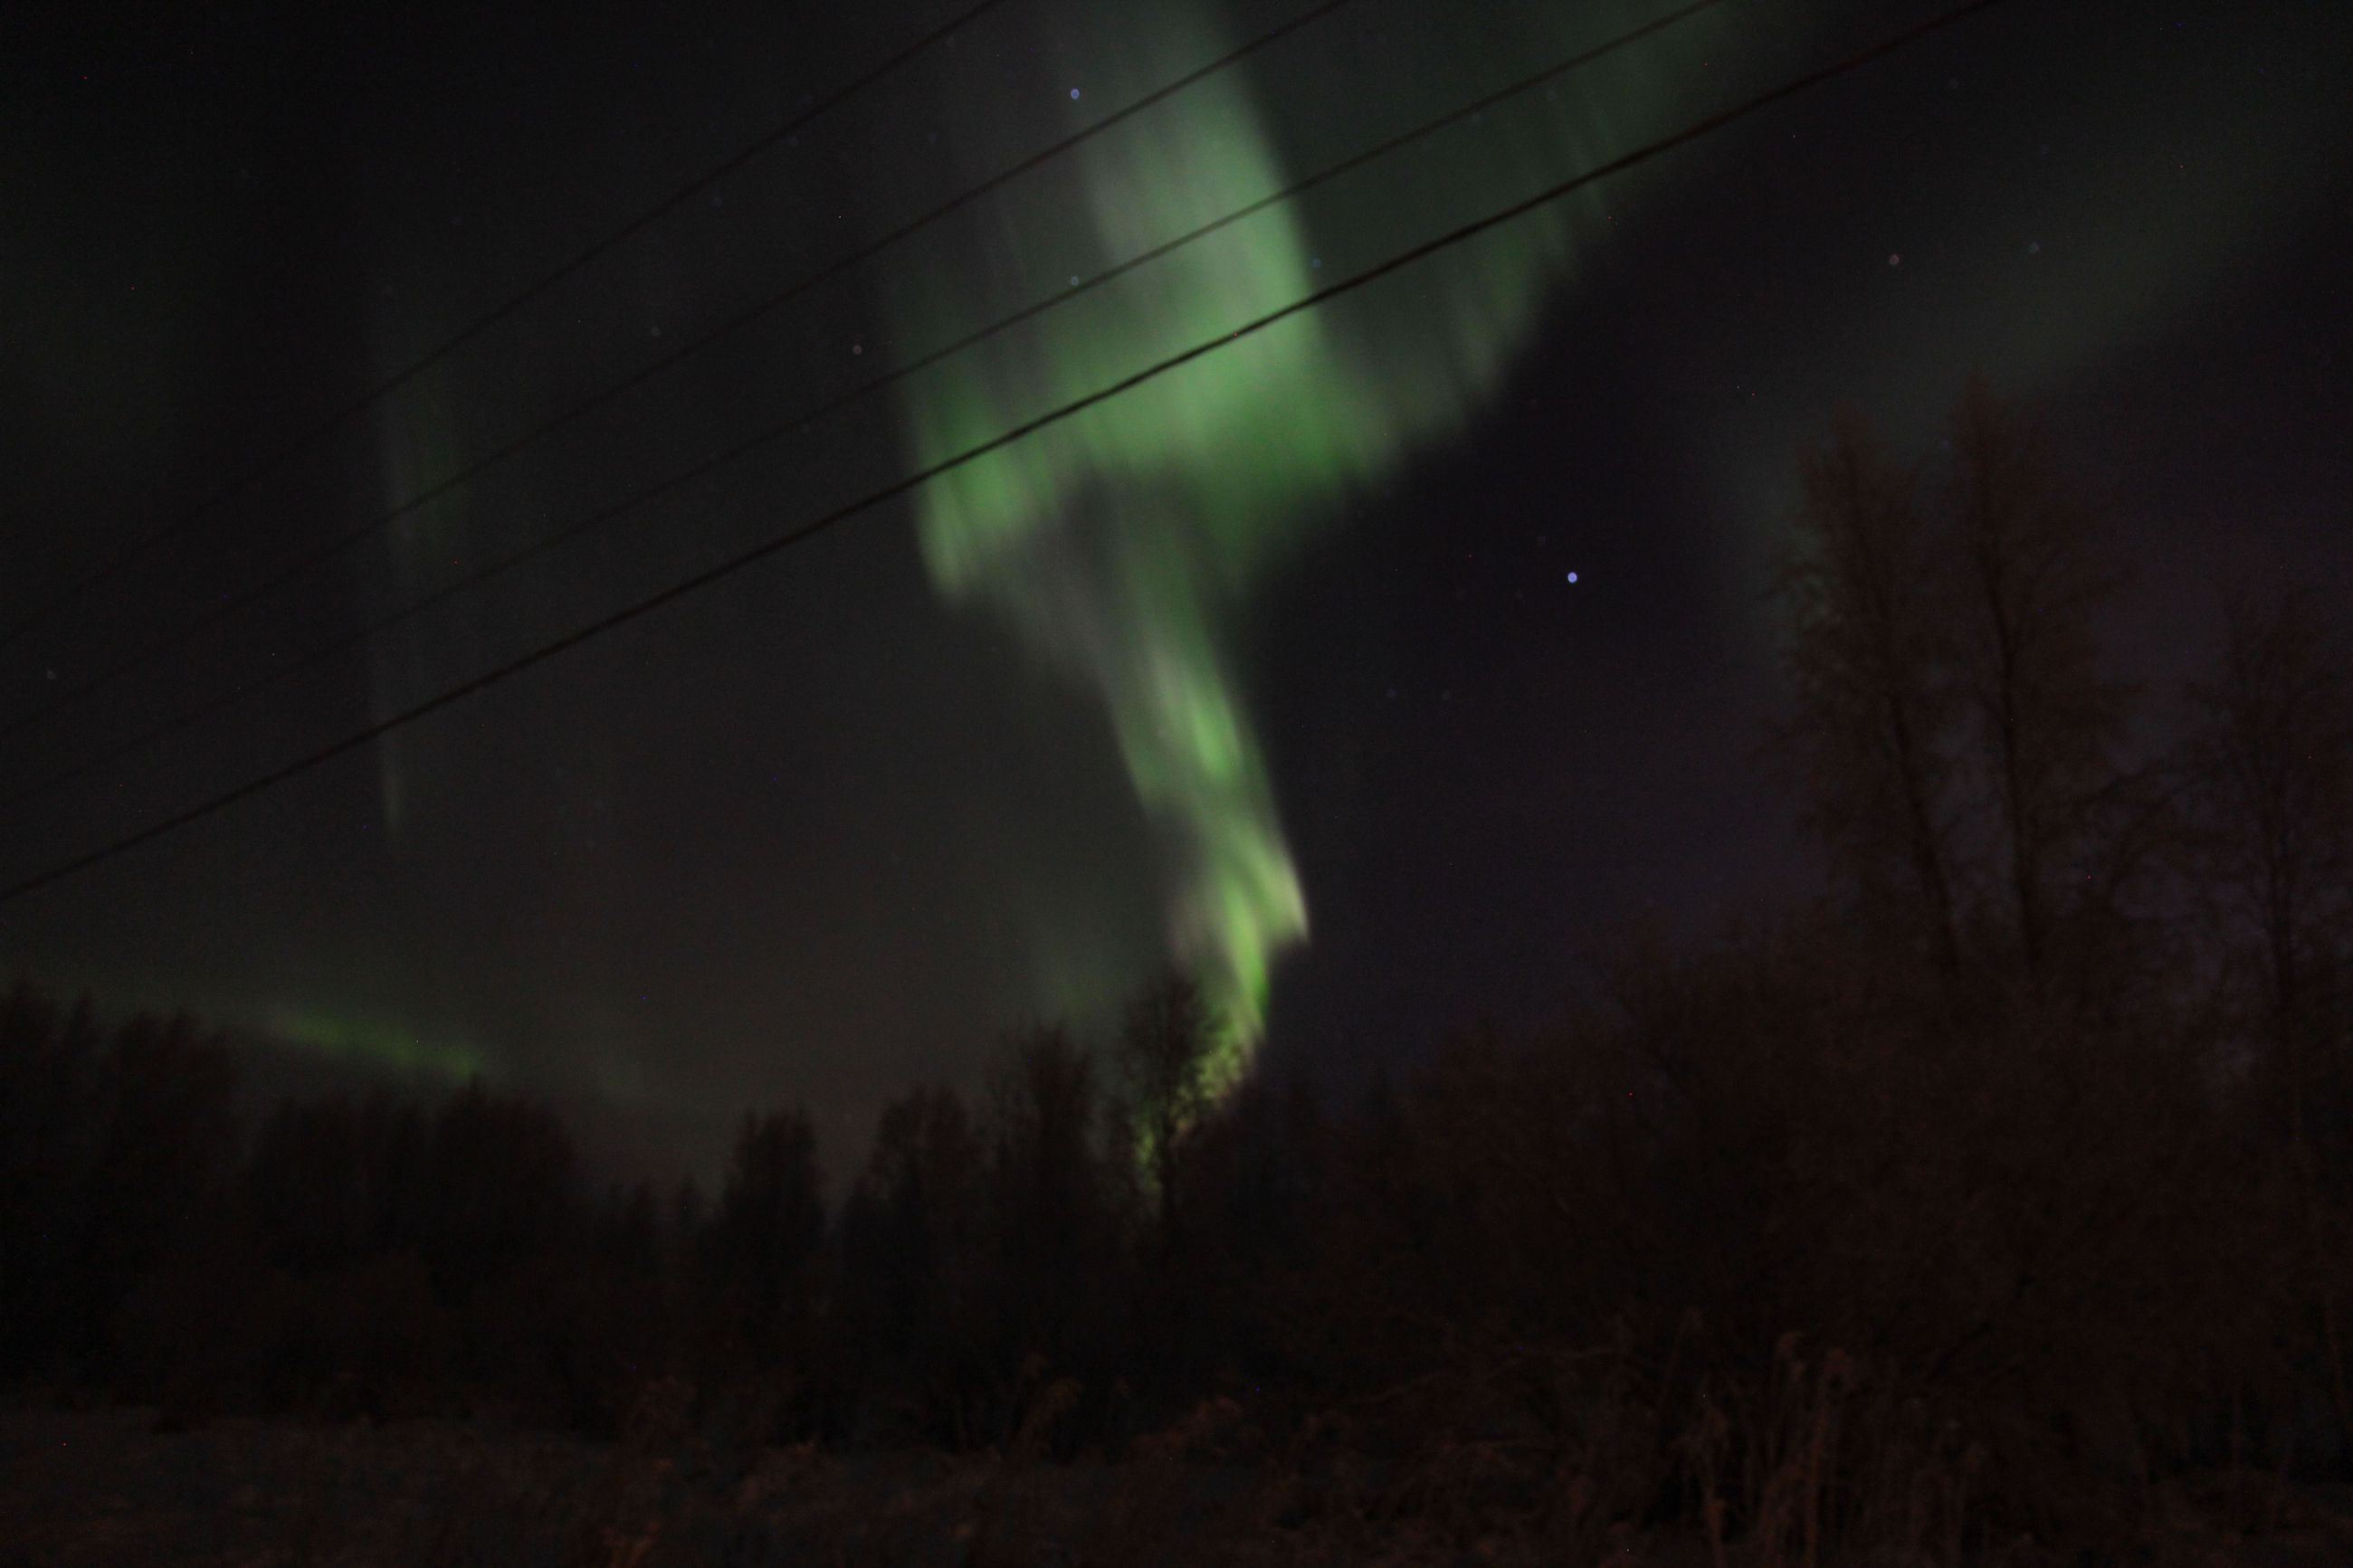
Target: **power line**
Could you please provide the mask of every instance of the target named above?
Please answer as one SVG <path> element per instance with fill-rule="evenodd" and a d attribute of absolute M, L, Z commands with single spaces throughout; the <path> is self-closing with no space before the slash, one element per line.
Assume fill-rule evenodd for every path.
<path fill-rule="evenodd" d="M 650 206 L 472 321 L 427 353 L 305 431 L 269 457 L 141 541 L 90 576 L 77 581 L 0 632 L 0 651 L 12 647 L 28 631 L 124 572 L 204 518 L 245 495 L 277 468 L 583 269 L 684 205 L 694 195 L 733 173 L 1004 2 L 979 0 L 779 126 L 749 142 L 695 180 Z M 56 704 L 35 710 L 34 718 Z"/>
<path fill-rule="evenodd" d="M 636 390 L 705 347 L 741 330 L 765 314 L 863 264 L 892 246 L 1185 89 L 1233 66 L 1246 57 L 1356 1 L 1324 0 L 1310 9 L 1028 157 L 723 321 L 602 391 L 591 395 L 396 506 L 371 517 L 277 571 L 252 588 L 209 605 L 195 620 L 146 644 L 89 679 L 45 700 L 0 727 L 0 741 L 9 740 L 49 716 L 104 689 L 340 554 L 417 508 L 462 487 L 485 471 L 574 421 Z"/>
<path fill-rule="evenodd" d="M 1455 123 L 1477 115 L 1719 5 L 1725 0 L 1693 0 L 1678 8 L 1376 144 L 1050 295 L 774 425 L 717 460 L 731 460 L 789 430 L 800 428 L 1120 279 L 1166 256 L 1364 166 Z M 242 687 L 227 690 L 96 755 L 0 799 L 1 812 L 80 778 L 265 690 L 298 678 L 456 597 L 573 542 L 710 470 L 700 464 L 686 474 L 658 481 L 374 620 L 348 635 Z"/>
<path fill-rule="evenodd" d="M 941 476 L 1210 354 L 1265 328 L 1317 307 L 1527 215 L 1588 185 L 1688 144 L 1752 113 L 1859 69 L 1922 38 L 2002 4 L 2003 0 L 1971 0 L 1537 193 L 1392 256 L 1347 278 L 1198 343 L 787 531 L 451 688 L 194 805 L 0 889 L 0 903 L 9 902 L 237 804 L 700 590 Z M 727 459 L 720 457 L 702 466 L 704 472 Z"/>

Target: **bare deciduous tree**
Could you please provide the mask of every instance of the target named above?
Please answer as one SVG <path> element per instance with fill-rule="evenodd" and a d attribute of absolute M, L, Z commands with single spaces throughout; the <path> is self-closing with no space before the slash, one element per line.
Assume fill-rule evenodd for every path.
<path fill-rule="evenodd" d="M 1178 1204 L 1179 1144 L 1210 1104 L 1208 1070 L 1212 1022 L 1198 986 L 1189 976 L 1173 973 L 1150 984 L 1129 1004 L 1119 1039 L 1118 1063 L 1128 1102 L 1128 1112 L 1156 1216 L 1165 1234 L 1175 1224 Z"/>
<path fill-rule="evenodd" d="M 1926 942 L 1949 987 L 1957 978 L 1961 958 L 1952 827 L 1944 783 L 1958 721 L 1946 606 L 1934 593 L 1936 541 L 1919 507 L 1916 477 L 1885 455 L 1861 422 L 1849 417 L 1826 447 L 1806 456 L 1795 538 L 1778 584 L 1789 625 L 1786 656 L 1797 698 L 1797 715 L 1786 738 L 1803 756 L 1811 794 L 1809 824 L 1870 916 L 1888 916 Z"/>
<path fill-rule="evenodd" d="M 2212 677 L 2192 689 L 2193 727 L 2189 751 L 2200 820 L 2204 882 L 2218 903 L 2226 942 L 2247 954 L 2257 979 L 2259 1030 L 2269 1050 L 2293 1138 L 2305 1142 L 2316 1066 L 2307 1047 L 2327 1022 L 2328 983 L 2353 932 L 2353 663 L 2310 597 L 2297 595 L 2261 608 L 2242 600 L 2230 609 Z"/>
<path fill-rule="evenodd" d="M 2000 405 L 1985 379 L 1972 377 L 1955 413 L 1949 496 L 1960 612 L 1956 621 L 1962 687 L 1976 723 L 1975 762 L 2009 916 L 2027 973 L 2039 983 L 2049 967 L 2052 931 L 2095 843 L 2098 811 L 2120 774 L 2118 752 L 2129 710 L 2129 692 L 2104 675 L 2097 617 L 2123 584 L 2097 551 L 2094 514 L 2063 483 L 2037 427 Z"/>

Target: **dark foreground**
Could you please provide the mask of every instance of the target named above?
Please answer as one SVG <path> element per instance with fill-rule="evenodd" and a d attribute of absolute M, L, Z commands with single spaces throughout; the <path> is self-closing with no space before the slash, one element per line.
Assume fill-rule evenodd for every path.
<path fill-rule="evenodd" d="M 1470 1511 L 1387 1493 L 1376 1475 L 1324 1466 L 1238 1465 L 1187 1453 L 1180 1436 L 1119 1465 L 905 1454 L 829 1456 L 797 1447 L 725 1453 L 685 1431 L 609 1445 L 477 1422 L 412 1421 L 384 1426 L 224 1419 L 188 1431 L 162 1430 L 153 1411 L 132 1408 L 69 1409 L 22 1398 L 0 1405 L 0 1562 L 26 1568 L 78 1565 L 497 1564 L 657 1568 L 669 1564 L 1364 1563 L 1407 1564 L 1601 1563 L 1771 1568 L 1740 1544 L 1619 1528 L 1600 1537 L 1564 1531 L 1557 1510 Z M 2147 1524 L 2101 1561 L 2219 1568 L 2312 1568 L 2353 1562 L 2353 1488 L 2285 1488 L 2253 1474 L 2210 1479 L 2150 1500 Z M 2021 1565 L 2082 1561 L 2019 1541 L 1970 1557 Z"/>

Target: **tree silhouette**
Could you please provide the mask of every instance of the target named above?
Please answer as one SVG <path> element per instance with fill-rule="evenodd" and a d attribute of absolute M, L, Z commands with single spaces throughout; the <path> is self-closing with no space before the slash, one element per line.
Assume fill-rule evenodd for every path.
<path fill-rule="evenodd" d="M 477 1290 L 494 1285 L 516 1264 L 566 1239 L 576 1217 L 575 1158 L 568 1131 L 552 1110 L 526 1100 L 492 1093 L 477 1079 L 446 1100 L 435 1118 L 425 1150 L 419 1195 L 421 1244 L 438 1291 L 450 1302 L 461 1303 Z"/>
<path fill-rule="evenodd" d="M 1947 481 L 1960 611 L 1956 620 L 1961 681 L 1977 726 L 1972 783 L 1981 785 L 2010 925 L 2030 981 L 2039 984 L 2048 973 L 2052 922 L 2063 915 L 2065 889 L 2078 886 L 2096 834 L 2097 810 L 2121 773 L 2116 752 L 2129 715 L 2129 691 L 2106 679 L 2101 667 L 2097 618 L 2119 592 L 2123 581 L 2097 552 L 2094 514 L 2062 481 L 2040 429 L 1998 403 L 1986 379 L 1973 374 L 1952 417 L 1954 462 Z"/>
<path fill-rule="evenodd" d="M 2298 1204 L 2294 1254 L 2315 1312 L 2315 1336 L 2341 1431 L 2353 1436 L 2353 1369 L 2348 1369 L 2342 1306 L 2353 1287 L 2353 1055 L 2347 979 L 2353 951 L 2353 659 L 2318 602 L 2296 592 L 2266 605 L 2242 598 L 2229 606 L 2214 671 L 2191 689 L 2191 733 L 2185 752 L 2197 801 L 2202 883 L 2216 917 L 2215 941 L 2247 979 L 2261 1109 L 2284 1139 L 2286 1177 Z"/>
<path fill-rule="evenodd" d="M 355 1105 L 345 1096 L 321 1101 L 284 1101 L 269 1115 L 257 1132 L 247 1163 L 248 1208 L 266 1262 L 299 1273 L 316 1273 L 351 1266 L 392 1238 L 381 1232 L 376 1215 L 382 1200 L 375 1189 L 377 1154 Z"/>
<path fill-rule="evenodd" d="M 892 1103 L 881 1116 L 865 1171 L 844 1206 L 839 1235 L 844 1276 L 840 1331 L 885 1400 L 902 1399 L 918 1435 L 953 1443 L 965 1441 L 977 1413 L 978 1229 L 982 1217 L 984 1155 L 961 1099 L 949 1089 L 918 1089 Z"/>
<path fill-rule="evenodd" d="M 1018 1423 L 1017 1406 L 1041 1375 L 1100 1376 L 1108 1367 L 1114 1333 L 1110 1320 L 1122 1293 L 1113 1276 L 1113 1216 L 1099 1145 L 1101 1111 L 1093 1060 L 1064 1027 L 1043 1024 L 1008 1040 L 994 1076 L 991 1113 L 991 1234 L 996 1256 L 990 1293 L 1002 1351 L 1000 1364 L 1014 1372 L 1006 1419 Z"/>
<path fill-rule="evenodd" d="M 19 983 L 0 1005 L 0 1368 L 17 1370 L 57 1357 L 89 1306 L 85 1247 L 95 1218 L 93 1180 L 106 1133 L 106 1089 L 99 1026 L 86 998 L 63 1020 L 55 1006 L 26 983 Z"/>
<path fill-rule="evenodd" d="M 93 1171 L 88 1245 L 90 1332 L 98 1333 L 142 1276 L 186 1258 L 192 1251 L 218 1244 L 239 1152 L 233 1105 L 237 1075 L 224 1042 L 185 1014 L 167 1020 L 142 1014 L 119 1028 L 102 1061 L 108 1102 L 104 1133 Z"/>
<path fill-rule="evenodd" d="M 2314 1092 L 2338 1064 L 2315 1058 L 2342 1027 L 2341 988 L 2347 943 L 2353 939 L 2353 664 L 2309 595 L 2294 595 L 2265 607 L 2243 600 L 2231 606 L 2212 676 L 2192 688 L 2192 731 L 2188 749 L 2205 851 L 2200 870 L 2222 919 L 2221 941 L 2251 960 L 2259 994 L 2257 1025 L 2291 1139 L 2302 1145 L 2324 1130 L 2342 1136 L 2343 1114 L 2353 1103 L 2338 1100 L 2334 1119 L 2312 1117 Z"/>
<path fill-rule="evenodd" d="M 1811 804 L 1807 823 L 1864 912 L 1924 943 L 1949 989 L 1957 983 L 1961 963 L 1950 773 L 1960 716 L 1949 594 L 1938 592 L 1937 542 L 1920 510 L 1915 476 L 1887 457 L 1858 418 L 1844 418 L 1827 447 L 1805 456 L 1794 537 L 1777 580 L 1788 626 L 1785 656 L 1796 699 L 1795 719 L 1782 739 L 1803 757 Z"/>
<path fill-rule="evenodd" d="M 722 1363 L 739 1377 L 751 1366 L 774 1378 L 778 1401 L 798 1399 L 810 1366 L 818 1302 L 816 1270 L 826 1226 L 812 1123 L 798 1109 L 745 1115 L 733 1147 L 721 1192 L 703 1239 L 703 1264 L 709 1316 Z"/>
<path fill-rule="evenodd" d="M 1142 1160 L 1153 1214 L 1165 1246 L 1173 1243 L 1180 1205 L 1181 1143 L 1210 1107 L 1209 1075 L 1213 1022 L 1198 984 L 1188 975 L 1173 972 L 1147 984 L 1127 1005 L 1115 1052 L 1135 1156 Z"/>
<path fill-rule="evenodd" d="M 2163 804 L 2120 756 L 2134 694 L 2103 672 L 2098 620 L 2123 581 L 2100 553 L 2094 513 L 2070 491 L 2035 425 L 1999 405 L 1983 378 L 1973 376 L 1952 415 L 1951 457 L 1931 485 L 1884 455 L 1858 419 L 1845 419 L 1827 447 L 1804 458 L 1801 503 L 1778 584 L 1788 627 L 1785 653 L 1797 702 L 1785 739 L 1806 761 L 1810 826 L 1863 914 L 1926 946 L 1955 1002 L 1976 958 L 2007 955 L 2030 992 L 2042 993 L 2063 956 L 2077 1003 L 2116 989 L 2115 963 L 2094 966 L 2100 940 L 2131 920 L 2121 902 L 2148 866 Z"/>

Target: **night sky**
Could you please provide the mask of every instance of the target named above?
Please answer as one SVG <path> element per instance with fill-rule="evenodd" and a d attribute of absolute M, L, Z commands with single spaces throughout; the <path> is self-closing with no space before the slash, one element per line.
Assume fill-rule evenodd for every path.
<path fill-rule="evenodd" d="M 1480 1016 L 1528 1028 L 1589 988 L 1588 958 L 1634 933 L 1696 934 L 1804 892 L 1791 795 L 1758 752 L 1778 701 L 1767 584 L 1800 445 L 1861 410 L 1905 452 L 1928 458 L 1972 368 L 2042 414 L 2137 578 L 2117 663 L 2161 694 L 2193 666 L 2222 589 L 2291 580 L 2353 590 L 2353 8 L 2293 0 L 2081 5 L 2021 0 L 1220 352 L 189 828 L 0 908 L 0 963 L 111 1005 L 190 1004 L 291 1058 L 428 1078 L 482 1070 L 562 1100 L 637 1158 L 705 1164 L 746 1107 L 803 1101 L 840 1166 L 861 1151 L 875 1111 L 918 1082 L 973 1085 L 1008 1025 L 1062 1015 L 1098 1028 L 1127 990 L 1174 958 L 1197 969 L 1235 1021 L 1232 1061 L 1257 1050 L 1347 1082 Z M 575 403 L 1039 149 L 1314 6 L 1011 0 L 747 163 L 0 652 L 0 879 L 13 882 L 433 694 L 920 465 L 1891 33 L 1936 6 L 1725 2 L 770 443 L 391 634 L 37 796 L 23 792 L 127 739 L 351 636 L 436 586 L 989 321 L 1672 7 L 1356 0 L 685 359 L 162 658 L 86 695 L 73 692 L 130 653 Z M 0 70 L 0 624 L 14 624 L 480 316 L 963 7 L 814 7 L 797 25 L 651 7 L 545 33 L 490 15 L 376 23 L 227 15 L 153 33 L 61 24 L 10 45 Z"/>

